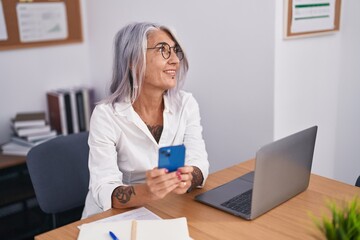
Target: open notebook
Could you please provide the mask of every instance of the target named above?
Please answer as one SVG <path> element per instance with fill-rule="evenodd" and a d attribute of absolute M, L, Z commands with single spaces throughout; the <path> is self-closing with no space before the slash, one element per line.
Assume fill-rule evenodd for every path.
<path fill-rule="evenodd" d="M 109 233 L 110 231 L 114 233 L 119 240 L 154 240 L 152 239 L 161 240 L 186 240 L 190 239 L 188 230 L 187 221 L 185 217 L 173 219 L 149 220 L 127 220 L 111 222 L 97 222 L 85 224 L 81 225 L 80 232 L 77 240 L 89 240 L 93 239 L 102 240 L 108 240 L 112 239 Z"/>

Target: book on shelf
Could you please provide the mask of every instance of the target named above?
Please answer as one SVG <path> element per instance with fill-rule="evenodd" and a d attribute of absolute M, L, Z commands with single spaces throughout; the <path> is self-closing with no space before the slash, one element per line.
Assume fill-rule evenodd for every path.
<path fill-rule="evenodd" d="M 93 97 L 94 93 L 93 89 L 89 88 L 74 88 L 70 89 L 61 89 L 47 92 L 47 97 L 49 116 L 49 121 L 52 128 L 56 130 L 60 134 L 65 135 L 89 130 L 89 125 L 90 117 L 93 107 Z"/>
<path fill-rule="evenodd" d="M 72 121 L 73 133 L 77 133 L 79 132 L 79 128 L 78 111 L 78 106 L 76 96 L 76 91 L 75 89 L 71 89 L 69 92 L 70 96 L 70 105 L 71 109 Z"/>
<path fill-rule="evenodd" d="M 27 112 L 25 113 L 18 113 L 12 121 L 13 125 L 14 128 L 29 127 L 39 126 L 43 126 L 47 123 L 46 122 L 45 112 Z"/>
<path fill-rule="evenodd" d="M 57 134 L 55 130 L 53 130 L 48 133 L 24 137 L 14 136 L 11 137 L 12 141 L 17 142 L 15 143 L 21 144 L 27 146 L 35 146 L 40 144 L 57 136 Z"/>
<path fill-rule="evenodd" d="M 58 91 L 54 91 L 50 92 L 47 92 L 47 103 L 48 107 L 49 119 L 50 126 L 54 129 L 60 134 L 67 135 L 68 131 L 67 130 L 67 126 L 64 103 L 64 96 L 62 92 Z"/>
<path fill-rule="evenodd" d="M 66 121 L 67 122 L 68 132 L 70 134 L 74 133 L 73 128 L 73 120 L 72 112 L 71 108 L 70 95 L 69 91 L 66 91 L 62 94 L 64 94 L 64 101 Z"/>
<path fill-rule="evenodd" d="M 12 127 L 14 133 L 9 144 L 4 146 L 4 151 L 10 154 L 15 154 L 26 155 L 25 153 L 32 147 L 37 145 L 52 138 L 56 136 L 57 134 L 55 130 L 51 130 L 50 125 L 48 125 L 46 121 L 45 112 L 30 112 L 28 113 L 18 113 L 12 121 Z M 22 124 L 16 124 L 20 122 Z"/>
<path fill-rule="evenodd" d="M 43 126 L 30 127 L 22 128 L 16 128 L 15 131 L 16 134 L 21 137 L 30 136 L 36 136 L 34 135 L 49 133 L 51 130 L 49 125 L 45 125 Z"/>
<path fill-rule="evenodd" d="M 76 99 L 77 113 L 79 129 L 80 132 L 85 131 L 87 130 L 86 125 L 85 111 L 83 91 L 81 90 L 77 90 L 75 94 Z"/>
<path fill-rule="evenodd" d="M 22 156 L 26 156 L 29 151 L 30 151 L 31 147 L 32 146 L 27 146 L 17 143 L 13 141 L 9 141 L 11 142 L 6 143 L 1 146 L 2 152 L 2 154 L 9 155 L 15 155 Z"/>
<path fill-rule="evenodd" d="M 25 140 L 30 141 L 37 141 L 46 139 L 51 138 L 57 136 L 57 132 L 55 130 L 51 130 L 51 131 L 43 133 L 41 133 L 34 135 L 29 135 L 24 137 Z"/>
<path fill-rule="evenodd" d="M 84 109 L 85 127 L 86 131 L 88 131 L 90 126 L 90 117 L 95 105 L 95 98 L 94 94 L 95 94 L 93 89 L 84 88 L 82 92 L 83 96 L 84 104 Z"/>

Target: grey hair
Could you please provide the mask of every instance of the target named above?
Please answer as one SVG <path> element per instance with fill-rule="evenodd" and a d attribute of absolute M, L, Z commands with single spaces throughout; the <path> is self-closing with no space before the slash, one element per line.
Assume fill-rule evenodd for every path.
<path fill-rule="evenodd" d="M 140 93 L 145 74 L 146 66 L 146 60 L 147 40 L 150 33 L 156 30 L 162 30 L 170 34 L 173 39 L 181 48 L 184 51 L 183 47 L 180 44 L 173 31 L 164 26 L 153 23 L 145 22 L 139 23 L 132 23 L 125 26 L 116 34 L 114 42 L 114 51 L 113 74 L 110 89 L 110 95 L 103 101 L 114 105 L 116 102 L 128 99 L 133 103 L 138 97 Z M 167 93 L 171 99 L 184 85 L 185 77 L 189 67 L 187 58 L 185 52 L 184 53 L 184 57 L 180 62 L 179 70 L 177 73 L 177 86 L 168 90 Z"/>

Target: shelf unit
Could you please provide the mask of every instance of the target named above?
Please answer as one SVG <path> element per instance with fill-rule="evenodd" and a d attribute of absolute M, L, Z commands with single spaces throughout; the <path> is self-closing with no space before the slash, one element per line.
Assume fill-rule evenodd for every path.
<path fill-rule="evenodd" d="M 36 198 L 29 174 L 27 169 L 25 156 L 16 156 L 4 155 L 0 153 L 0 213 L 2 213 L 0 217 L 0 239 L 15 240 L 29 240 L 34 238 L 34 236 L 52 229 L 51 215 L 43 213 L 37 204 Z M 82 207 L 58 214 L 58 222 L 59 226 L 65 225 L 81 218 L 82 211 Z M 4 214 L 8 208 L 16 205 L 20 210 L 13 211 L 8 214 Z M 32 204 L 27 203 L 32 202 Z"/>
<path fill-rule="evenodd" d="M 0 239 L 7 239 L 18 240 L 31 239 L 35 235 L 45 230 L 46 223 L 46 216 L 41 211 L 36 204 L 36 199 L 34 191 L 26 165 L 26 156 L 13 156 L 0 154 L 0 209 L 1 213 L 0 222 Z M 32 207 L 27 203 L 33 202 Z"/>

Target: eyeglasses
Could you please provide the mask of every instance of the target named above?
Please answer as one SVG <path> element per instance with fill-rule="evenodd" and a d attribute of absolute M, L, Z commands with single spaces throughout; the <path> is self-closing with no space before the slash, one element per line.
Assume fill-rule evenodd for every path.
<path fill-rule="evenodd" d="M 165 59 L 169 59 L 171 55 L 171 49 L 173 49 L 174 53 L 175 53 L 179 60 L 180 61 L 183 59 L 184 55 L 184 54 L 180 46 L 176 45 L 174 47 L 170 47 L 170 45 L 169 44 L 165 42 L 162 42 L 158 44 L 154 47 L 152 48 L 146 48 L 149 49 L 158 49 L 161 53 L 163 58 Z"/>

